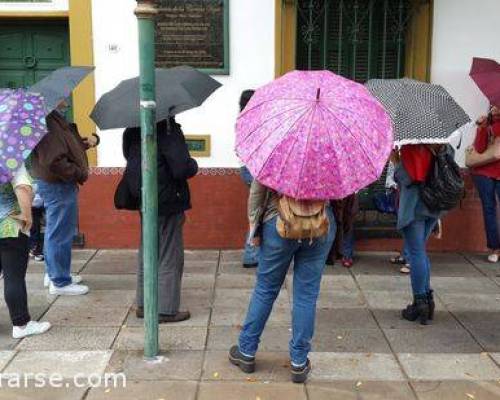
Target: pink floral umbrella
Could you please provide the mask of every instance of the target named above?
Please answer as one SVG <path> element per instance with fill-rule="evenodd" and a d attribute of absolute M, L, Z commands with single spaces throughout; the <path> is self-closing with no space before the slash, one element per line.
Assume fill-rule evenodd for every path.
<path fill-rule="evenodd" d="M 393 146 L 393 135 L 391 119 L 383 107 L 363 85 L 326 71 L 293 71 L 257 90 L 238 119 L 237 126 L 236 151 L 241 160 L 260 183 L 281 193 L 297 199 L 341 199 L 365 187 L 379 179 Z"/>

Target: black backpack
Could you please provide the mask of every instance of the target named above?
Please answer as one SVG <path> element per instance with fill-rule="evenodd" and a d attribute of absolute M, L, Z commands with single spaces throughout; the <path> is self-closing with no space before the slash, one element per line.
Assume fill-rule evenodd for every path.
<path fill-rule="evenodd" d="M 116 189 L 114 197 L 114 204 L 116 209 L 121 210 L 140 210 L 141 186 L 141 164 L 140 143 L 132 143 L 127 156 L 127 164 L 123 176 Z"/>
<path fill-rule="evenodd" d="M 429 210 L 433 212 L 449 211 L 455 207 L 464 196 L 464 181 L 460 172 L 460 168 L 454 159 L 453 154 L 448 145 L 441 147 L 438 151 L 434 152 L 434 163 L 427 179 L 420 187 L 420 193 L 422 200 Z"/>

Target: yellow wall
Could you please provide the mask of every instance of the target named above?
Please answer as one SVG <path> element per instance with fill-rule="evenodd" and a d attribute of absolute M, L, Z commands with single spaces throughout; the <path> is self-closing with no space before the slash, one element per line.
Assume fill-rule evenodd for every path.
<path fill-rule="evenodd" d="M 91 0 L 69 0 L 69 24 L 70 42 L 71 64 L 74 66 L 90 66 L 94 65 L 93 56 L 92 13 L 91 12 Z M 93 73 L 77 87 L 73 93 L 73 98 L 74 120 L 78 125 L 80 132 L 83 136 L 87 136 L 96 131 L 96 127 L 89 115 L 95 103 L 95 86 Z M 89 161 L 91 166 L 97 166 L 97 152 L 93 149 L 89 151 Z"/>
<path fill-rule="evenodd" d="M 433 10 L 433 0 L 428 3 L 420 4 L 417 12 L 413 17 L 408 30 L 406 49 L 406 61 L 405 76 L 422 81 L 430 81 L 431 54 L 432 38 Z"/>
<path fill-rule="evenodd" d="M 275 76 L 277 77 L 295 69 L 296 30 L 296 10 L 295 1 L 291 0 L 275 0 Z"/>

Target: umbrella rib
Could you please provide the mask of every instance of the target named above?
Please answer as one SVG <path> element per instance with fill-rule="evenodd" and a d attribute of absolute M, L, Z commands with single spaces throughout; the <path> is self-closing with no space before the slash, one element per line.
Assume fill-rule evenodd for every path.
<path fill-rule="evenodd" d="M 241 114 L 240 113 L 240 117 L 241 117 L 248 113 L 261 107 L 265 104 L 275 101 L 284 100 L 288 100 L 305 102 L 309 102 L 309 100 L 303 99 L 291 99 L 284 97 L 279 97 L 281 98 L 270 99 L 264 100 L 257 104 L 251 108 L 247 109 L 245 108 Z"/>
<path fill-rule="evenodd" d="M 336 146 L 330 134 L 327 135 L 327 136 L 332 146 L 332 148 L 333 150 Z M 332 152 L 333 157 L 334 155 L 335 161 L 335 165 L 339 165 L 339 161 L 336 153 L 334 152 Z M 341 174 L 338 173 L 338 169 L 337 172 L 337 176 L 339 181 L 341 181 Z M 323 116 L 323 108 L 321 108 L 320 111 Z M 330 129 L 330 126 L 329 128 L 326 129 Z M 341 186 L 342 188 L 342 185 Z"/>
<path fill-rule="evenodd" d="M 282 176 L 283 171 L 287 164 L 288 160 L 293 153 L 293 152 L 294 151 L 289 151 L 284 161 L 281 166 L 279 173 L 279 176 Z M 294 141 L 292 146 L 291 149 L 292 150 L 294 149 L 298 141 L 298 136 Z M 310 112 L 311 111 L 310 109 L 306 112 Z M 297 132 L 300 132 L 300 129 L 298 129 Z"/>
<path fill-rule="evenodd" d="M 354 136 L 350 130 L 343 122 L 338 119 L 332 111 L 327 108 L 323 107 L 322 106 L 323 109 L 331 114 L 337 122 L 343 126 L 349 133 L 354 140 Z M 366 149 L 365 149 L 360 144 L 360 148 L 366 159 L 374 172 L 375 175 L 377 175 L 377 170 L 372 161 L 367 155 Z"/>
<path fill-rule="evenodd" d="M 270 121 L 276 118 L 281 116 L 286 113 L 292 111 L 301 110 L 299 109 L 304 108 L 308 105 L 307 104 L 303 104 L 298 107 L 294 108 L 291 108 L 274 115 L 264 121 L 259 125 L 255 127 L 252 131 L 248 132 L 244 138 L 240 141 L 239 140 L 238 145 L 241 145 L 246 142 L 248 138 L 250 138 L 252 134 L 256 131 L 261 128 Z"/>
<path fill-rule="evenodd" d="M 308 108 L 308 109 L 298 116 L 294 122 L 291 125 L 287 131 L 282 137 L 286 137 L 297 123 L 299 121 L 309 112 L 310 112 L 310 108 Z M 257 175 L 258 176 L 259 176 L 261 171 L 264 170 L 267 165 L 267 164 L 272 157 L 278 146 L 277 144 L 271 152 L 267 159 L 263 164 L 261 169 Z M 266 139 L 262 140 L 258 147 L 254 149 L 250 155 L 250 156 L 254 154 L 262 145 L 269 137 L 271 135 L 267 135 Z M 293 145 L 294 147 L 297 140 L 295 140 Z"/>
<path fill-rule="evenodd" d="M 302 161 L 302 165 L 299 171 L 299 182 L 301 182 L 305 163 L 306 162 L 307 152 L 309 145 L 311 134 L 312 129 L 313 125 L 314 117 L 318 108 L 318 107 L 317 103 L 312 109 L 312 115 L 311 122 L 307 136 L 307 138 L 305 148 L 304 156 Z M 297 141 L 296 139 L 295 144 Z"/>

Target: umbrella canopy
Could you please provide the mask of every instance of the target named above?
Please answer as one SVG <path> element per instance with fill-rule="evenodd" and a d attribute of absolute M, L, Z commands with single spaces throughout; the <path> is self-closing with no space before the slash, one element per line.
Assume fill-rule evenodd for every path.
<path fill-rule="evenodd" d="M 338 199 L 343 198 L 369 185 L 380 177 L 393 145 L 391 119 L 382 106 L 364 86 L 327 71 L 294 71 L 257 90 L 238 119 L 237 123 L 236 152 L 258 181 L 282 194 L 298 199 Z"/>
<path fill-rule="evenodd" d="M 44 97 L 48 112 L 54 110 L 60 102 L 68 98 L 76 86 L 89 74 L 94 70 L 94 67 L 73 67 L 69 66 L 60 68 L 54 71 L 37 83 L 29 88 L 30 91 L 34 93 L 39 93 Z"/>
<path fill-rule="evenodd" d="M 488 99 L 491 104 L 500 107 L 500 64 L 493 60 L 482 58 L 474 58 L 470 73 L 470 75 L 479 88 Z"/>
<path fill-rule="evenodd" d="M 401 79 L 387 80 L 377 79 L 369 80 L 366 85 L 372 94 L 379 99 L 391 116 L 394 126 L 395 145 L 426 143 L 449 143 L 454 136 L 461 133 L 461 128 L 470 121 L 469 116 L 456 102 L 450 94 L 441 86 L 418 81 L 406 78 Z"/>
<path fill-rule="evenodd" d="M 43 99 L 41 95 L 28 92 L 22 89 L 13 90 L 7 89 L 0 89 L 0 183 L 5 183 L 10 182 L 17 171 L 22 165 L 33 149 L 47 133 L 45 118 L 47 111 Z"/>
<path fill-rule="evenodd" d="M 156 122 L 190 109 L 200 106 L 221 84 L 209 76 L 191 67 L 184 66 L 167 69 L 156 69 Z M 135 77 L 121 82 L 118 86 L 101 97 L 94 108 L 90 116 L 100 129 L 108 129 L 140 126 L 139 89 L 139 78 Z"/>

